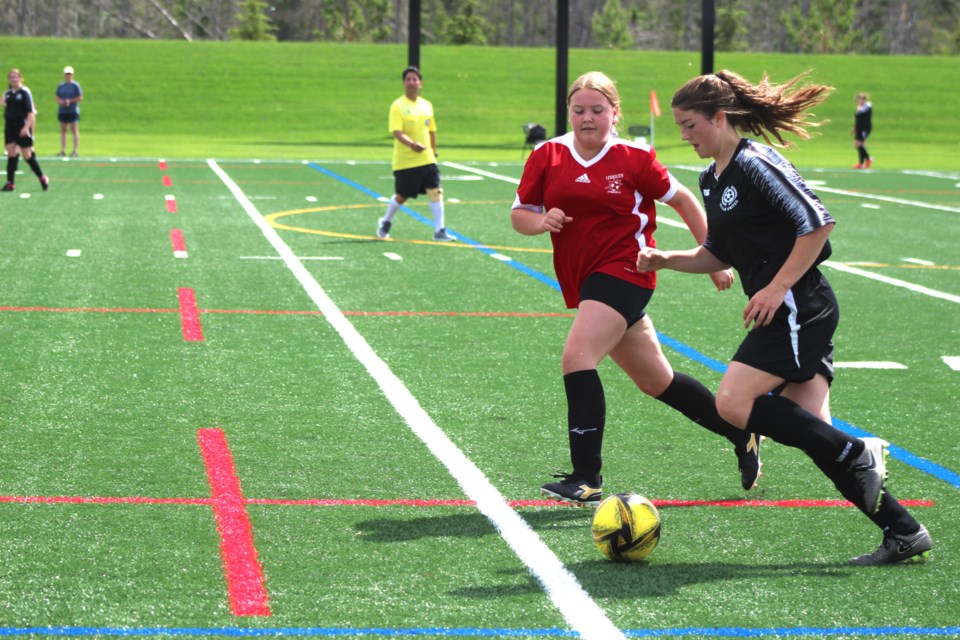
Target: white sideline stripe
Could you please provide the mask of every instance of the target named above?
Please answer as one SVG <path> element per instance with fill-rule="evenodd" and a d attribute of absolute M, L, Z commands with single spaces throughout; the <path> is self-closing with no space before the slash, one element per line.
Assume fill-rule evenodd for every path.
<path fill-rule="evenodd" d="M 490 172 L 473 167 L 452 162 L 443 162 L 444 165 L 464 171 L 471 172 L 482 176 L 507 182 L 514 184 L 519 185 L 519 179 L 514 178 Z"/>
<path fill-rule="evenodd" d="M 960 356 L 942 356 L 943 360 L 947 366 L 956 371 L 960 371 Z"/>
<path fill-rule="evenodd" d="M 840 263 L 834 262 L 829 260 L 822 263 L 823 265 L 837 270 L 842 271 L 895 286 L 905 288 L 912 291 L 933 297 L 943 299 L 951 302 L 960 303 L 960 296 L 938 291 L 897 279 L 877 274 Z"/>
<path fill-rule="evenodd" d="M 858 198 L 868 199 L 891 203 L 949 212 L 956 213 L 960 213 L 960 208 L 938 205 L 922 202 L 865 193 L 840 189 L 818 186 L 816 190 L 830 193 Z"/>
<path fill-rule="evenodd" d="M 572 629 L 588 640 L 625 640 L 625 636 L 611 621 L 559 559 L 520 516 L 507 504 L 504 498 L 470 459 L 463 454 L 422 408 L 416 399 L 349 321 L 242 191 L 212 158 L 207 160 L 208 165 L 233 194 L 237 201 L 277 252 L 326 319 L 339 334 L 347 346 L 378 384 L 386 397 L 412 430 L 447 469 L 520 559 L 543 586 L 547 594 Z"/>
<path fill-rule="evenodd" d="M 887 361 L 851 361 L 849 362 L 837 362 L 833 364 L 835 368 L 877 369 L 899 369 L 897 370 L 907 369 L 907 366 L 900 363 Z"/>

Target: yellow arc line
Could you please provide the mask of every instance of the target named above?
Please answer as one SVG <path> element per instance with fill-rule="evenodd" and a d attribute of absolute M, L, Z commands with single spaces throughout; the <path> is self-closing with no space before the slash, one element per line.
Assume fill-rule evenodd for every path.
<path fill-rule="evenodd" d="M 372 204 L 335 205 L 277 212 L 263 216 L 272 228 L 323 236 L 348 239 L 369 240 L 406 244 L 436 245 L 457 248 L 483 248 L 504 251 L 540 253 L 552 253 L 552 249 L 518 247 L 486 245 L 476 245 L 457 242 L 443 242 L 428 240 L 402 240 L 390 238 L 382 239 L 372 235 L 362 235 L 322 230 L 288 225 L 278 222 L 279 218 L 290 216 L 329 211 L 378 207 L 382 206 L 382 203 Z"/>

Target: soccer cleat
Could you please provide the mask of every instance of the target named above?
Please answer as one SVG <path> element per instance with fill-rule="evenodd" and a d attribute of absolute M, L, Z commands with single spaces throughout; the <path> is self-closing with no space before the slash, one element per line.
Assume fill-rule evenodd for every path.
<path fill-rule="evenodd" d="M 860 169 L 864 168 L 864 165 L 860 163 L 858 163 L 854 165 L 851 167 L 854 169 Z"/>
<path fill-rule="evenodd" d="M 892 564 L 914 558 L 918 560 L 926 557 L 933 546 L 932 539 L 927 529 L 922 524 L 919 530 L 913 534 L 905 535 L 898 535 L 886 529 L 882 543 L 876 551 L 850 559 L 848 564 L 867 566 L 874 566 Z"/>
<path fill-rule="evenodd" d="M 392 223 L 381 218 L 378 222 L 378 227 L 376 233 L 378 238 L 384 239 L 389 238 L 390 228 L 391 230 Z"/>
<path fill-rule="evenodd" d="M 454 239 L 448 235 L 445 228 L 441 228 L 434 233 L 434 240 L 444 242 L 453 241 Z"/>
<path fill-rule="evenodd" d="M 863 165 L 863 168 L 868 169 L 871 167 L 872 163 L 872 158 L 867 158 Z"/>
<path fill-rule="evenodd" d="M 73 151 L 70 155 L 70 157 L 78 157 L 78 153 L 77 151 Z"/>
<path fill-rule="evenodd" d="M 735 446 L 735 451 L 738 462 L 738 466 L 741 476 L 741 483 L 744 490 L 749 490 L 756 487 L 759 478 L 762 474 L 761 470 L 762 464 L 760 461 L 760 445 L 764 437 L 754 433 L 749 433 L 747 439 L 742 443 Z"/>
<path fill-rule="evenodd" d="M 7 192 L 11 192 L 15 190 L 15 185 L 11 182 L 7 182 L 0 191 Z"/>
<path fill-rule="evenodd" d="M 864 450 L 857 459 L 853 460 L 848 468 L 859 492 L 862 503 L 857 505 L 868 515 L 873 515 L 878 510 L 884 482 L 887 477 L 885 458 L 889 453 L 888 449 L 889 443 L 879 438 L 873 437 L 861 438 L 864 445 Z"/>
<path fill-rule="evenodd" d="M 579 507 L 587 506 L 595 509 L 602 500 L 602 487 L 598 486 L 594 487 L 578 475 L 559 472 L 552 476 L 562 481 L 543 484 L 541 492 L 547 499 L 573 505 Z M 602 477 L 600 483 L 602 484 Z"/>
<path fill-rule="evenodd" d="M 57 155 L 57 157 L 65 157 L 66 155 L 65 151 L 60 151 Z"/>
<path fill-rule="evenodd" d="M 49 179 L 48 177 L 44 175 L 39 178 L 43 191 L 48 191 L 49 189 Z"/>

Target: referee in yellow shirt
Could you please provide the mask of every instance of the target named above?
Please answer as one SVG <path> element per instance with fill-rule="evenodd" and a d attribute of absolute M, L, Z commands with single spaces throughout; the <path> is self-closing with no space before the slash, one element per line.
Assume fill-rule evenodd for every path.
<path fill-rule="evenodd" d="M 445 228 L 443 197 L 437 160 L 436 141 L 436 124 L 432 104 L 420 96 L 422 85 L 422 75 L 417 67 L 411 66 L 404 70 L 402 76 L 405 94 L 392 103 L 389 114 L 389 129 L 394 137 L 392 165 L 395 181 L 395 193 L 389 201 L 385 214 L 378 222 L 377 236 L 383 239 L 388 238 L 394 218 L 401 205 L 409 198 L 414 198 L 423 193 L 427 194 L 434 225 L 434 241 L 452 241 Z"/>

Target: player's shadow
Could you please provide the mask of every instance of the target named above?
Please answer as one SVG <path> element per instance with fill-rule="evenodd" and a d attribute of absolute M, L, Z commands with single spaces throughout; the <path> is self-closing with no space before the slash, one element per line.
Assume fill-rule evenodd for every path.
<path fill-rule="evenodd" d="M 740 584 L 744 581 L 779 579 L 783 577 L 824 580 L 848 580 L 852 569 L 844 564 L 805 562 L 757 564 L 729 562 L 679 563 L 656 561 L 625 563 L 616 563 L 603 559 L 578 562 L 568 566 L 586 592 L 595 598 L 624 599 L 670 597 L 693 585 L 733 583 Z M 450 592 L 452 596 L 483 599 L 502 597 L 503 590 L 495 586 L 459 588 Z M 531 593 L 540 591 L 544 588 L 531 576 L 525 587 L 519 587 L 515 582 L 516 575 L 523 570 L 508 571 L 511 575 L 503 589 L 516 593 L 520 590 Z"/>
<path fill-rule="evenodd" d="M 498 534 L 491 521 L 482 514 L 474 511 L 454 514 L 429 516 L 414 518 L 379 518 L 360 521 L 354 525 L 360 535 L 361 540 L 374 543 L 386 543 L 401 542 L 440 537 L 477 538 L 482 536 Z M 580 528 L 589 527 L 589 519 L 593 512 L 579 509 L 548 509 L 541 511 L 531 511 L 521 514 L 535 531 L 544 528 Z"/>

